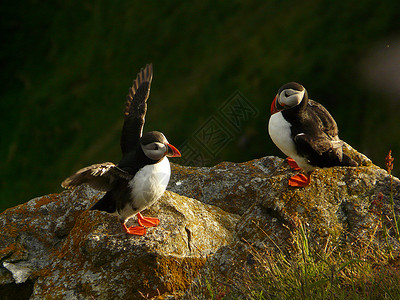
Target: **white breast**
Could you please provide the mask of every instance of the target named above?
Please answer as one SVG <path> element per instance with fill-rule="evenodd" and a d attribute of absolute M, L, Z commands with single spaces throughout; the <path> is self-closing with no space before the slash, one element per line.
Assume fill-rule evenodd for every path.
<path fill-rule="evenodd" d="M 294 159 L 300 168 L 301 168 L 308 172 L 313 170 L 315 168 L 309 164 L 308 160 L 298 154 L 296 150 L 295 144 L 291 136 L 291 125 L 283 116 L 281 112 L 271 115 L 269 122 L 268 128 L 269 134 L 272 140 L 277 147 L 286 155 Z"/>
<path fill-rule="evenodd" d="M 169 181 L 171 172 L 170 169 L 170 165 L 167 157 L 164 157 L 159 163 L 146 166 L 139 170 L 134 177 L 129 183 L 131 190 L 132 205 L 128 204 L 119 214 L 126 219 L 127 219 L 151 205 L 160 198 L 166 189 Z"/>
<path fill-rule="evenodd" d="M 281 112 L 271 115 L 268 128 L 269 134 L 271 138 L 274 143 L 282 152 L 288 156 L 292 157 L 298 154 L 296 150 L 295 145 L 291 137 L 291 124 L 284 119 L 284 118 Z"/>

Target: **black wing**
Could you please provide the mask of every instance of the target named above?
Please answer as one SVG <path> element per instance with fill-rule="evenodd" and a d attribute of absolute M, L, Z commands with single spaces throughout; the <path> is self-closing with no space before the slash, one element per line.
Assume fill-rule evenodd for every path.
<path fill-rule="evenodd" d="M 85 183 L 91 187 L 98 190 L 103 191 L 110 191 L 120 179 L 130 180 L 133 176 L 122 170 L 110 162 L 105 162 L 107 163 L 95 164 L 81 169 L 71 176 L 63 181 L 61 185 L 64 188 L 70 188 L 78 186 Z"/>
<path fill-rule="evenodd" d="M 343 141 L 340 140 L 338 134 L 338 127 L 335 121 L 328 111 L 322 105 L 315 101 L 309 100 L 307 112 L 315 126 L 310 126 L 310 132 L 301 133 L 297 134 L 294 138 L 298 151 L 308 159 L 312 165 L 320 167 L 325 167 L 349 165 L 353 166 L 355 162 L 343 154 Z"/>
<path fill-rule="evenodd" d="M 331 115 L 326 108 L 319 103 L 315 101 L 311 100 L 309 100 L 308 105 L 308 112 L 313 116 L 314 120 L 318 120 L 319 124 L 319 129 L 323 132 L 329 137 L 327 138 L 333 138 L 337 137 L 339 133 L 337 124 L 333 117 Z"/>
<path fill-rule="evenodd" d="M 124 155 L 134 150 L 142 134 L 147 108 L 147 100 L 149 96 L 151 83 L 153 74 L 153 68 L 152 64 L 147 64 L 145 68 L 141 69 L 133 83 L 133 84 L 129 91 L 126 102 L 124 116 L 124 123 L 120 143 L 123 156 Z"/>
<path fill-rule="evenodd" d="M 322 136 L 311 136 L 307 134 L 299 134 L 295 136 L 294 140 L 297 147 L 298 151 L 308 159 L 311 165 L 321 167 L 325 167 L 336 166 L 341 165 L 343 154 L 342 150 L 343 142 L 338 139 L 336 140 L 332 140 L 326 137 Z"/>

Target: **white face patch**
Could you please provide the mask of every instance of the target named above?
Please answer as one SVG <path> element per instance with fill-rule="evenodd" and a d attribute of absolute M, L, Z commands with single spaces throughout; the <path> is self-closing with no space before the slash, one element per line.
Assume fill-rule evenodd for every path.
<path fill-rule="evenodd" d="M 146 145 L 141 145 L 143 151 L 147 157 L 151 159 L 156 161 L 159 160 L 164 157 L 167 150 L 167 148 L 165 144 L 158 142 L 154 142 Z"/>
<path fill-rule="evenodd" d="M 285 89 L 279 94 L 278 101 L 281 106 L 289 108 L 293 107 L 299 104 L 302 100 L 304 96 L 305 90 L 301 91 L 296 90 L 292 89 Z"/>

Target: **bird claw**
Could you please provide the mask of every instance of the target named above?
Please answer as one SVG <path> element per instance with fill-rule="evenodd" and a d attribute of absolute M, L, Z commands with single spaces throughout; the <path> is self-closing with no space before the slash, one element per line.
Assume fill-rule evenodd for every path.
<path fill-rule="evenodd" d="M 147 217 L 143 217 L 139 212 L 137 215 L 139 226 L 132 226 L 128 228 L 125 224 L 125 223 L 122 224 L 126 232 L 129 234 L 142 236 L 146 234 L 146 227 L 153 227 L 157 226 L 160 222 L 159 219 L 155 218 Z"/>
<path fill-rule="evenodd" d="M 139 225 L 146 227 L 153 227 L 157 226 L 160 222 L 161 221 L 157 218 L 147 217 L 143 217 L 139 212 L 137 215 Z"/>
<path fill-rule="evenodd" d="M 307 176 L 303 174 L 297 174 L 299 175 L 292 176 L 289 180 L 289 185 L 293 187 L 304 187 L 310 184 L 311 178 L 311 176 Z"/>
<path fill-rule="evenodd" d="M 142 226 L 132 226 L 128 228 L 124 223 L 123 226 L 128 234 L 137 235 L 142 236 L 146 234 L 146 228 Z"/>

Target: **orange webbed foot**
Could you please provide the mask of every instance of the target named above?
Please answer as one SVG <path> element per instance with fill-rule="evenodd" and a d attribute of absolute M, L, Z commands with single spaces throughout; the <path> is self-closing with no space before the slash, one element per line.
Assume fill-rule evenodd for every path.
<path fill-rule="evenodd" d="M 123 226 L 126 232 L 129 234 L 142 236 L 146 234 L 146 228 L 142 226 L 132 226 L 128 228 L 124 223 Z"/>
<path fill-rule="evenodd" d="M 298 174 L 299 175 L 292 176 L 289 180 L 289 185 L 293 187 L 304 187 L 310 184 L 311 178 L 311 176 L 310 175 Z"/>
<path fill-rule="evenodd" d="M 143 217 L 139 212 L 137 215 L 139 225 L 146 227 L 153 227 L 157 226 L 160 222 L 161 221 L 157 218 L 147 217 Z"/>
<path fill-rule="evenodd" d="M 293 170 L 298 171 L 302 169 L 297 165 L 297 164 L 294 159 L 290 158 L 292 157 L 287 157 L 287 159 L 286 159 L 289 165 Z"/>

